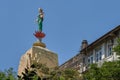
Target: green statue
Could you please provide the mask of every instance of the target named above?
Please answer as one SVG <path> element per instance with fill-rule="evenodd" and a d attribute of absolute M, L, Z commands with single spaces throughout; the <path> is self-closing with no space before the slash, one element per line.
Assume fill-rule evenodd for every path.
<path fill-rule="evenodd" d="M 40 7 L 39 9 L 39 13 L 37 21 L 39 26 L 39 31 L 42 32 L 42 25 L 44 14 L 42 9 Z"/>

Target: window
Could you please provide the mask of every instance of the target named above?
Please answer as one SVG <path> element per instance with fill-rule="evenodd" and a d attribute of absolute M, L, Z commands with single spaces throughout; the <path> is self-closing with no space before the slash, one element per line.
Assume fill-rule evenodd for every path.
<path fill-rule="evenodd" d="M 112 38 L 110 41 L 109 39 L 108 46 L 108 56 L 112 55 L 112 49 L 114 42 L 114 40 Z"/>
<path fill-rule="evenodd" d="M 93 63 L 93 56 L 91 56 L 91 63 Z"/>
<path fill-rule="evenodd" d="M 83 64 L 85 64 L 85 56 L 83 59 Z"/>
<path fill-rule="evenodd" d="M 101 48 L 100 48 L 96 50 L 96 62 L 100 61 L 101 59 L 102 61 L 102 52 Z"/>
<path fill-rule="evenodd" d="M 90 64 L 90 58 L 88 58 L 88 64 Z"/>
<path fill-rule="evenodd" d="M 112 46 L 108 45 L 108 56 L 112 55 Z"/>
<path fill-rule="evenodd" d="M 98 63 L 98 52 L 96 55 L 96 60 Z"/>
<path fill-rule="evenodd" d="M 88 57 L 88 64 L 94 63 L 93 62 L 93 55 L 92 55 Z"/>
<path fill-rule="evenodd" d="M 103 59 L 102 58 L 102 54 L 100 50 L 99 55 L 99 60 Z"/>

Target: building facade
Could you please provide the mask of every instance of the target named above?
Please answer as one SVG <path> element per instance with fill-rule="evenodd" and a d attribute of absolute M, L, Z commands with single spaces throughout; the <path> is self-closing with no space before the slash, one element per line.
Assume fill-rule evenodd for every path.
<path fill-rule="evenodd" d="M 92 43 L 88 45 L 87 40 L 83 40 L 81 47 L 81 49 L 79 53 L 69 60 L 64 63 L 60 66 L 60 69 L 71 68 L 73 68 L 77 70 L 81 73 L 85 72 L 89 67 L 89 65 L 93 63 L 97 63 L 99 67 L 100 66 L 106 61 L 113 61 L 118 59 L 118 58 L 115 52 L 113 52 L 112 48 L 113 50 L 113 46 L 114 48 L 117 44 L 117 40 L 120 36 L 120 25 L 118 26 L 104 35 L 98 39 L 96 40 Z"/>

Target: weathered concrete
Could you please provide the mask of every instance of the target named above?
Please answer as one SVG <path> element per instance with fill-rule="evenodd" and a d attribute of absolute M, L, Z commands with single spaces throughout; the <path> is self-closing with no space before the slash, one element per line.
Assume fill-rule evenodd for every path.
<path fill-rule="evenodd" d="M 38 46 L 34 46 L 26 52 L 21 58 L 18 70 L 18 75 L 22 75 L 20 74 L 25 71 L 23 70 L 28 67 L 29 69 L 31 65 L 31 64 L 35 63 L 46 64 L 47 67 L 49 68 L 53 68 L 57 66 L 58 66 L 58 58 L 57 54 L 45 48 L 43 48 Z"/>

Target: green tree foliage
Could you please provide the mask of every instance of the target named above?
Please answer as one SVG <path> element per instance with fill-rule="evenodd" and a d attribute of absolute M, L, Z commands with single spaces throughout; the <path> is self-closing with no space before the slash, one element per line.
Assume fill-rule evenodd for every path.
<path fill-rule="evenodd" d="M 65 80 L 79 80 L 80 77 L 78 71 L 73 69 L 65 69 L 64 72 L 65 76 Z"/>
<path fill-rule="evenodd" d="M 104 64 L 100 67 L 97 66 L 97 64 L 92 64 L 89 70 L 84 74 L 84 78 L 88 80 L 120 80 L 120 61 L 116 61 L 112 62 L 108 62 L 102 63 Z"/>
<path fill-rule="evenodd" d="M 17 80 L 16 76 L 16 72 L 13 71 L 13 68 L 8 68 L 10 69 L 3 71 L 5 72 L 1 71 L 0 72 L 0 80 Z"/>
<path fill-rule="evenodd" d="M 84 78 L 88 80 L 102 80 L 100 79 L 101 77 L 100 68 L 97 67 L 97 64 L 93 64 L 89 67 L 91 68 L 84 74 Z"/>
<path fill-rule="evenodd" d="M 73 69 L 69 69 L 61 70 L 57 67 L 53 69 L 49 69 L 46 65 L 42 64 L 39 64 L 35 63 L 31 65 L 31 69 L 27 68 L 26 68 L 24 73 L 22 73 L 22 76 L 18 76 L 19 80 L 80 80 L 80 77 L 78 71 L 77 71 Z M 43 75 L 44 74 L 44 76 L 42 75 L 38 75 L 38 71 L 40 71 L 41 74 L 41 71 Z"/>
<path fill-rule="evenodd" d="M 18 80 L 41 80 L 41 78 L 37 75 L 35 71 L 29 71 L 21 74 L 23 75 L 21 76 L 18 75 Z M 27 70 L 27 69 L 26 68 L 26 70 Z"/>
<path fill-rule="evenodd" d="M 36 70 L 33 68 L 37 67 L 39 67 L 35 65 L 31 65 L 31 69 L 29 68 L 25 68 L 25 72 L 23 74 L 23 71 L 21 76 L 19 75 L 18 74 L 18 79 L 21 80 L 41 80 L 41 79 L 37 74 Z M 38 68 L 36 68 L 36 69 L 37 69 Z"/>
<path fill-rule="evenodd" d="M 50 72 L 51 78 L 49 79 L 54 80 L 80 80 L 80 77 L 78 71 L 73 69 L 67 69 L 61 70 L 57 69 L 59 70 L 52 70 L 54 71 Z"/>

